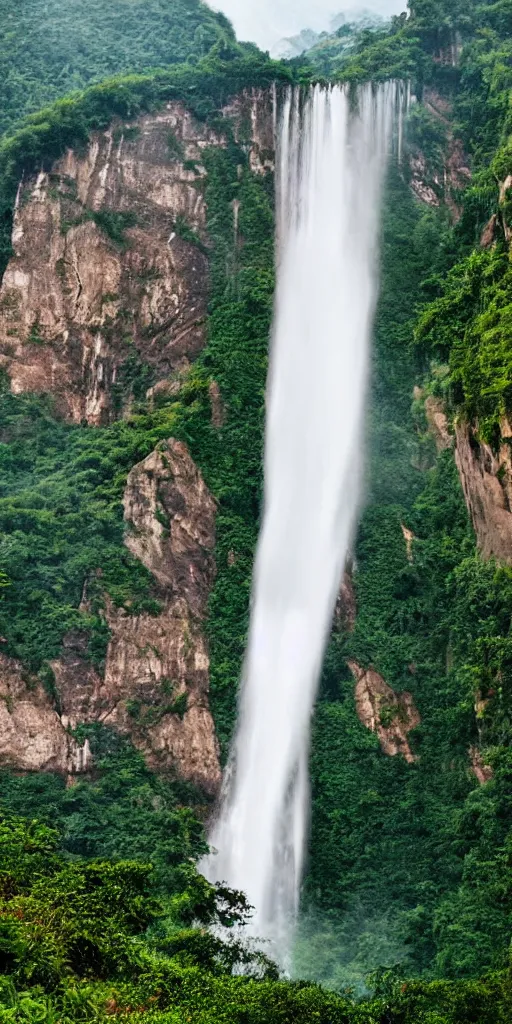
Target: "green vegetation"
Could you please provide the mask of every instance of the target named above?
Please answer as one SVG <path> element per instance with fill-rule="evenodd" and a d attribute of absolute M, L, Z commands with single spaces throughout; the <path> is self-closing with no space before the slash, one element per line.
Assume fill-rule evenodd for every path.
<path fill-rule="evenodd" d="M 467 87 L 471 83 L 471 91 L 466 94 L 467 100 L 482 118 L 482 127 L 487 115 L 489 139 L 491 135 L 494 104 L 487 91 L 496 87 L 496 71 L 502 79 L 510 74 L 509 43 L 503 40 L 511 33 L 510 0 L 407 0 L 408 12 L 392 18 L 390 28 L 365 29 L 352 34 L 347 45 L 346 26 L 311 49 L 306 55 L 292 62 L 302 67 L 310 64 L 316 72 L 330 78 L 340 78 L 353 82 L 392 79 L 413 79 L 420 97 L 423 86 L 435 83 L 449 89 L 456 89 L 460 83 L 460 69 Z M 475 66 L 477 54 L 480 59 L 478 71 Z M 460 60 L 458 52 L 463 44 L 463 51 Z"/>
<path fill-rule="evenodd" d="M 76 627 L 90 634 L 90 657 L 100 668 L 109 636 L 101 615 L 105 590 L 116 604 L 158 612 L 159 606 L 152 593 L 152 576 L 123 548 L 123 513 L 121 501 L 127 474 L 134 464 L 151 452 L 156 441 L 172 434 L 172 419 L 161 414 L 153 432 L 135 429 L 135 424 L 120 422 L 104 429 L 74 428 L 55 419 L 50 401 L 37 397 L 13 397 L 5 391 L 0 395 L 1 465 L 0 502 L 0 564 L 12 585 L 2 592 L 0 607 L 0 631 L 7 642 L 3 651 L 21 659 L 30 671 L 37 672 L 45 662 L 59 655 L 63 634 Z M 85 586 L 92 605 L 88 614 L 78 611 Z"/>
<path fill-rule="evenodd" d="M 11 0 L 2 0 L 0 32 L 0 75 L 2 83 L 2 109 L 0 115 L 0 135 L 26 116 L 75 90 L 81 90 L 113 75 L 136 74 L 185 62 L 194 62 L 207 55 L 216 44 L 235 46 L 234 35 L 227 19 L 214 13 L 200 0 L 108 0 L 73 0 L 72 5 L 60 0 L 26 0 L 21 4 Z"/>
<path fill-rule="evenodd" d="M 441 5 L 412 5 L 413 17 L 382 40 L 374 39 L 343 73 L 361 77 L 379 60 L 398 47 L 419 45 L 423 55 L 415 67 L 416 87 L 429 83 L 454 107 L 455 126 L 472 156 L 476 174 L 464 197 L 461 220 L 452 228 L 443 210 L 427 212 L 413 201 L 404 181 L 390 176 L 383 231 L 382 290 L 377 318 L 369 429 L 367 503 L 357 540 L 355 586 L 359 614 L 353 634 L 335 633 L 326 659 L 312 750 L 313 814 L 309 870 L 304 893 L 305 918 L 297 955 L 298 970 L 334 986 L 359 985 L 369 967 L 400 962 L 404 975 L 443 978 L 477 977 L 482 969 L 508 962 L 512 924 L 510 765 L 511 720 L 510 627 L 512 611 L 511 570 L 479 559 L 451 452 L 436 453 L 421 400 L 412 398 L 415 384 L 445 403 L 448 414 L 465 415 L 478 424 L 478 436 L 495 443 L 500 417 L 510 409 L 509 254 L 503 235 L 507 198 L 500 206 L 497 183 L 509 174 L 510 22 L 504 23 L 505 5 L 468 5 L 458 30 L 477 33 L 463 49 L 458 69 L 435 61 L 455 26 L 443 22 L 445 35 L 427 29 L 431 15 L 438 27 Z M 411 692 L 422 722 L 408 737 L 417 763 L 385 757 L 376 738 L 362 728 L 353 705 L 354 681 L 346 667 L 347 658 L 375 668 L 397 693 Z M 439 164 L 448 125 L 417 107 L 409 127 L 409 143 L 423 153 L 429 166 Z M 473 747 L 495 774 L 484 786 L 477 785 L 469 756 Z M 491 250 L 473 250 L 493 213 L 497 243 Z M 401 526 L 414 532 L 410 562 Z"/>
<path fill-rule="evenodd" d="M 123 247 L 126 245 L 126 230 L 136 226 L 137 222 L 137 218 L 133 211 L 118 212 L 110 210 L 94 211 L 93 218 L 98 227 L 118 246 Z"/>
<path fill-rule="evenodd" d="M 157 73 L 114 78 L 61 101 L 27 118 L 17 132 L 0 142 L 0 273 L 4 270 L 11 253 L 12 211 L 20 178 L 44 166 L 49 166 L 70 147 L 80 147 L 87 143 L 90 133 L 108 126 L 116 118 L 130 120 L 140 112 L 156 109 L 170 99 L 182 99 L 199 119 L 208 119 L 218 125 L 222 106 L 245 87 L 267 86 L 275 81 L 289 81 L 293 79 L 292 71 L 282 64 L 272 61 L 251 46 L 243 53 L 236 47 L 220 47 L 194 65 L 185 64 Z"/>
<path fill-rule="evenodd" d="M 110 860 L 66 854 L 58 831 L 46 824 L 0 812 L 0 1017 L 5 1022 L 108 1021 L 114 1016 L 145 1024 L 156 1022 L 204 1024 L 307 1024 L 314 1020 L 322 1024 L 452 1024 L 506 1024 L 510 983 L 506 975 L 496 975 L 479 984 L 431 987 L 403 984 L 390 974 L 380 976 L 375 999 L 357 1004 L 311 985 L 279 981 L 273 963 L 230 930 L 245 923 L 250 912 L 243 895 L 209 885 L 189 863 L 182 863 L 181 874 L 162 872 L 150 863 L 123 859 Z M 224 939 L 207 930 L 210 925 L 222 925 Z M 175 851 L 168 842 L 167 863 L 175 858 Z M 232 976 L 235 966 L 243 965 L 244 975 Z M 79 786 L 78 803 L 85 787 Z"/>
<path fill-rule="evenodd" d="M 153 884 L 160 892 L 174 892 L 187 882 L 190 858 L 197 858 L 207 851 L 202 827 L 197 818 L 197 813 L 204 803 L 204 795 L 197 793 L 188 785 L 156 776 L 147 769 L 143 759 L 127 741 L 102 726 L 81 727 L 77 735 L 81 742 L 88 738 L 95 760 L 98 775 L 93 780 L 79 781 L 69 789 L 62 777 L 50 774 L 32 774 L 16 776 L 4 771 L 0 774 L 2 811 L 15 815 L 21 813 L 40 820 L 60 833 L 60 850 L 68 858 L 152 861 L 153 867 Z"/>

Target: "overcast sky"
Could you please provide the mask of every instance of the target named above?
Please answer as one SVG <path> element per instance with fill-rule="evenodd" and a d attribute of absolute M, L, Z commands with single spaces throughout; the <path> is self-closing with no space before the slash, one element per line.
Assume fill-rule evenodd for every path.
<path fill-rule="evenodd" d="M 296 0 L 209 0 L 210 6 L 222 11 L 232 20 L 239 39 L 253 41 L 264 48 L 268 48 L 283 37 L 296 34 L 304 28 L 310 28 L 320 31 L 328 27 L 330 18 L 346 9 L 362 8 L 373 9 L 382 14 L 394 14 L 406 9 L 406 0 L 355 0 Z"/>

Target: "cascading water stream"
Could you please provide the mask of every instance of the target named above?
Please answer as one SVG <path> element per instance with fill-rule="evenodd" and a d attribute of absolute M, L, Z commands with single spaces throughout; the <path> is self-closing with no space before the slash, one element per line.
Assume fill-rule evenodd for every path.
<path fill-rule="evenodd" d="M 377 291 L 376 259 L 381 191 L 398 93 L 396 85 L 387 84 L 374 91 L 370 85 L 360 90 L 355 111 L 345 87 L 288 90 L 278 125 L 278 276 L 268 395 L 265 467 L 265 513 L 255 565 L 250 633 L 241 694 L 238 729 L 219 819 L 210 840 L 215 851 L 202 868 L 208 876 L 245 892 L 255 909 L 251 934 L 272 941 L 272 953 L 285 963 L 298 904 L 309 803 L 307 766 L 311 715 L 317 689 L 323 654 L 358 508 L 361 481 L 363 418 L 369 358 L 369 343 Z"/>

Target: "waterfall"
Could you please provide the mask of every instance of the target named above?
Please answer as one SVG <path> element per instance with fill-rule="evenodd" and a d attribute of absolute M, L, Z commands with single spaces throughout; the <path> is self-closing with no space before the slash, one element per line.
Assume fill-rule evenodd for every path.
<path fill-rule="evenodd" d="M 202 867 L 208 877 L 244 891 L 255 909 L 251 934 L 272 942 L 271 952 L 284 964 L 297 911 L 308 817 L 308 764 L 310 723 L 325 648 L 345 562 L 351 543 L 360 495 L 364 410 L 371 330 L 377 291 L 377 252 L 381 190 L 397 99 L 397 87 L 389 83 L 378 88 L 363 87 L 354 101 L 345 87 L 288 89 L 278 122 L 277 211 L 278 276 L 268 392 L 265 467 L 265 511 L 255 565 L 250 633 L 241 691 L 238 729 L 218 821 L 210 838 L 214 852 Z"/>

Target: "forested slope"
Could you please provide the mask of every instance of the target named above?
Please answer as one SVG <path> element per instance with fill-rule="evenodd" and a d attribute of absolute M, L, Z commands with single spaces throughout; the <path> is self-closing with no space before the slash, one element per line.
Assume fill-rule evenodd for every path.
<path fill-rule="evenodd" d="M 98 0 L 24 0 L 21 4 L 10 0 L 2 0 L 0 7 L 0 72 L 2 84 L 2 108 L 0 114 L 0 133 L 4 132 L 28 114 L 67 94 L 118 73 L 138 73 L 198 59 L 208 53 L 216 44 L 233 46 L 235 41 L 232 29 L 226 18 L 213 12 L 202 0 L 111 0 L 108 4 Z"/>
<path fill-rule="evenodd" d="M 378 38 L 347 61 L 342 73 L 350 78 L 374 73 L 403 74 L 415 66 L 414 90 L 419 100 L 408 117 L 408 167 L 391 176 L 383 228 L 382 291 L 377 317 L 369 434 L 367 501 L 356 546 L 355 599 L 359 611 L 352 631 L 335 636 L 327 660 L 313 743 L 313 819 L 310 869 L 306 887 L 315 945 L 333 977 L 357 978 L 363 963 L 401 961 L 412 972 L 454 977 L 476 975 L 483 966 L 508 962 L 511 929 L 510 692 L 511 551 L 506 530 L 509 444 L 506 417 L 510 409 L 510 339 L 507 327 L 509 247 L 508 206 L 512 19 L 510 4 L 413 4 L 410 22 L 396 20 L 391 34 Z M 395 724 L 406 738 L 415 762 L 386 757 Z M 381 725 L 381 743 L 361 730 L 359 719 L 369 717 L 368 698 Z M 353 699 L 354 679 L 347 662 L 378 673 L 360 681 L 357 716 Z M 483 490 L 475 491 L 482 479 L 485 494 L 496 494 L 494 508 L 474 514 Z M 477 533 L 478 551 L 455 461 L 459 464 Z M 421 725 L 398 698 L 409 693 Z M 470 166 L 473 179 L 461 188 L 460 169 Z M 413 200 L 410 190 L 426 198 L 430 208 Z M 469 430 L 472 457 L 461 445 Z M 306 927 L 305 969 L 312 931 Z"/>

